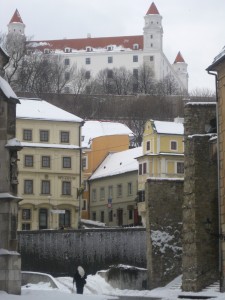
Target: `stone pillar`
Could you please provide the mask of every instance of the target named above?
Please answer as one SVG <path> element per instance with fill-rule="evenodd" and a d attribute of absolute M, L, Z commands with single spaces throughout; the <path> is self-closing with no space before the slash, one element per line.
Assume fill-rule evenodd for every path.
<path fill-rule="evenodd" d="M 6 193 L 0 193 L 0 237 L 1 235 L 0 244 L 0 290 L 3 290 L 11 294 L 21 294 L 21 258 L 19 253 L 17 253 L 17 220 L 18 202 L 20 198 L 15 197 L 10 194 Z"/>
<path fill-rule="evenodd" d="M 219 279 L 219 247 L 218 224 L 218 206 L 217 163 L 216 138 L 216 133 L 209 133 L 214 128 L 210 128 L 210 124 L 215 120 L 216 114 L 215 104 L 204 103 L 188 103 L 185 108 L 185 166 L 184 189 L 183 216 L 183 239 L 182 244 L 183 248 L 182 267 L 183 271 L 182 282 L 182 291 L 188 291 L 197 292 Z"/>

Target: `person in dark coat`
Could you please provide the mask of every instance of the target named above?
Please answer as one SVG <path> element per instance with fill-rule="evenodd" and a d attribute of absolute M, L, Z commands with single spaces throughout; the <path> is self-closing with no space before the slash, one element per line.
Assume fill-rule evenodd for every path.
<path fill-rule="evenodd" d="M 73 277 L 73 285 L 76 281 L 76 284 L 77 294 L 83 294 L 84 285 L 86 284 L 86 279 L 87 277 L 84 270 L 81 266 L 78 266 L 78 267 Z"/>

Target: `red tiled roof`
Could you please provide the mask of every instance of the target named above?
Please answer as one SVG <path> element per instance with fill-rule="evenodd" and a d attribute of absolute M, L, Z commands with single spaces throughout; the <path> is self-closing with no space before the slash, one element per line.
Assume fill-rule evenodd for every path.
<path fill-rule="evenodd" d="M 19 23 L 23 23 L 22 19 L 17 9 L 16 10 L 12 18 L 9 23 L 15 23 L 13 22 Z"/>
<path fill-rule="evenodd" d="M 112 37 L 108 37 L 90 38 L 92 37 L 81 39 L 72 39 L 52 40 L 48 40 L 30 41 L 29 44 L 36 43 L 43 43 L 34 48 L 37 48 L 41 50 L 48 48 L 49 49 L 56 50 L 54 49 L 60 50 L 64 50 L 65 48 L 69 48 L 79 50 L 85 50 L 87 46 L 88 47 L 95 48 L 106 48 L 107 46 L 114 45 L 132 49 L 134 44 L 138 44 L 139 45 L 139 49 L 143 49 L 143 35 L 139 35 L 141 36 L 130 36 Z"/>
<path fill-rule="evenodd" d="M 147 12 L 146 15 L 151 14 L 159 14 L 159 12 L 155 4 L 153 3 L 155 2 L 153 2 Z"/>
<path fill-rule="evenodd" d="M 174 63 L 178 63 L 185 62 L 180 52 L 181 51 L 179 51 L 175 59 Z"/>

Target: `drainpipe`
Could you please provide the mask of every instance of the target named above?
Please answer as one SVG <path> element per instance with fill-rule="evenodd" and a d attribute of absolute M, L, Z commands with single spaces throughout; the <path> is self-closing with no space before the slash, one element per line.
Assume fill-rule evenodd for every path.
<path fill-rule="evenodd" d="M 211 75 L 215 76 L 216 95 L 216 112 L 217 130 L 217 167 L 218 185 L 218 213 L 219 233 L 219 237 L 221 233 L 221 208 L 220 203 L 221 205 L 220 190 L 220 172 L 219 168 L 220 164 L 219 143 L 219 121 L 218 102 L 218 78 L 217 73 L 210 72 L 208 69 L 208 74 Z M 220 282 L 220 291 L 221 289 L 221 285 L 223 285 L 222 278 L 220 277 L 223 277 L 222 270 L 223 270 L 222 265 L 222 259 L 221 248 L 222 246 L 221 239 L 219 239 L 219 264 Z"/>

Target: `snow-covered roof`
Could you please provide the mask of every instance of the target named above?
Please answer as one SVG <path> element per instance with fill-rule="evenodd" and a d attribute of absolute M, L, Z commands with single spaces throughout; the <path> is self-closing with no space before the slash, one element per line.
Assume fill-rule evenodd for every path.
<path fill-rule="evenodd" d="M 99 178 L 112 176 L 138 170 L 138 163 L 136 159 L 136 157 L 140 156 L 142 153 L 142 147 L 139 147 L 131 149 L 115 153 L 110 153 L 91 176 L 90 179 L 91 180 Z"/>
<path fill-rule="evenodd" d="M 19 100 L 18 99 L 18 97 L 17 96 L 12 89 L 7 81 L 5 80 L 0 76 L 0 88 L 6 97 L 9 99 L 11 98 Z"/>
<path fill-rule="evenodd" d="M 77 116 L 66 111 L 51 104 L 46 101 L 39 99 L 20 98 L 20 101 L 21 105 L 17 105 L 16 110 L 16 118 L 19 119 L 27 119 L 42 120 L 68 122 L 82 122 L 83 120 Z"/>
<path fill-rule="evenodd" d="M 116 135 L 126 135 L 133 136 L 133 132 L 125 125 L 121 123 L 116 122 L 98 121 L 94 121 L 86 121 L 85 122 L 81 130 L 82 139 L 83 139 L 82 143 L 82 147 L 89 148 L 91 144 L 91 140 L 97 137 L 103 136 Z"/>
<path fill-rule="evenodd" d="M 160 134 L 166 134 L 183 135 L 184 133 L 184 127 L 182 123 L 173 122 L 161 121 L 153 121 L 155 128 L 156 132 Z"/>

